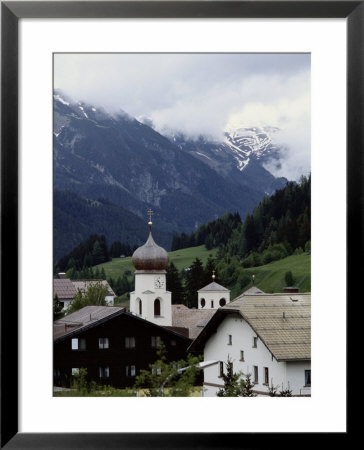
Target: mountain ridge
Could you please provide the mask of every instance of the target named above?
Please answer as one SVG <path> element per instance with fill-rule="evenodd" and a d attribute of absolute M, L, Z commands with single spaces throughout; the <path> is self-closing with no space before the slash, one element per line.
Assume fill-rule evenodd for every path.
<path fill-rule="evenodd" d="M 152 208 L 155 213 L 154 218 L 160 230 L 168 234 L 184 231 L 191 232 L 199 225 L 222 215 L 227 212 L 239 212 L 242 218 L 266 195 L 285 184 L 286 179 L 277 179 L 265 169 L 257 160 L 253 163 L 249 163 L 242 173 L 233 166 L 232 150 L 220 159 L 215 158 L 215 168 L 196 157 L 196 148 L 188 141 L 183 145 L 179 142 L 175 142 L 134 118 L 121 109 L 117 111 L 108 111 L 103 107 L 69 99 L 63 92 L 56 90 L 54 94 L 54 189 L 58 191 L 70 190 L 80 197 L 94 200 L 102 198 L 144 220 L 148 209 Z M 65 241 L 61 227 L 57 226 L 54 238 Z M 210 153 L 216 150 L 211 143 L 206 142 L 204 152 L 209 147 Z M 77 216 L 72 218 L 77 224 Z"/>

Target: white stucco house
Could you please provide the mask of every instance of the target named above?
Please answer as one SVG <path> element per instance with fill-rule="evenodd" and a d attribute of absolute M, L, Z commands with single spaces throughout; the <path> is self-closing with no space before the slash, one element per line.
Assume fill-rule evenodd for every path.
<path fill-rule="evenodd" d="M 262 293 L 254 294 L 244 293 L 225 306 L 218 309 L 191 345 L 189 351 L 203 351 L 205 361 L 219 361 L 219 363 L 205 369 L 204 374 L 204 396 L 214 396 L 223 385 L 221 374 L 226 368 L 225 363 L 230 359 L 233 363 L 233 372 L 249 373 L 254 384 L 254 392 L 259 396 L 269 395 L 269 385 L 278 386 L 278 391 L 289 388 L 294 396 L 306 396 L 311 395 L 311 294 L 286 293 L 282 294 L 266 294 Z"/>

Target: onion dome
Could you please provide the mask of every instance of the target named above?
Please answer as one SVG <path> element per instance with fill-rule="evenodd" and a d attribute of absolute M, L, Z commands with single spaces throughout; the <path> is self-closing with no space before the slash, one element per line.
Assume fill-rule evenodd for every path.
<path fill-rule="evenodd" d="M 132 262 L 136 270 L 165 270 L 168 265 L 168 254 L 166 250 L 156 244 L 152 236 L 152 234 L 150 231 L 148 239 L 144 245 L 136 249 L 132 256 Z"/>

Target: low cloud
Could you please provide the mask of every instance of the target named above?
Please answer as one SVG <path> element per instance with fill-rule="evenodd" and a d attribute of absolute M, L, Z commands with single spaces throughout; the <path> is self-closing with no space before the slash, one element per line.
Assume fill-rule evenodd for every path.
<path fill-rule="evenodd" d="M 236 126 L 277 126 L 281 131 L 275 135 L 276 142 L 286 149 L 280 161 L 272 162 L 266 166 L 273 174 L 295 179 L 310 169 L 310 56 L 301 54 L 121 54 L 55 54 L 55 87 L 62 89 L 73 98 L 116 110 L 121 108 L 134 117 L 143 117 L 142 121 L 149 120 L 158 131 L 163 132 L 167 129 L 179 131 L 193 138 L 202 134 L 220 140 L 226 128 Z"/>

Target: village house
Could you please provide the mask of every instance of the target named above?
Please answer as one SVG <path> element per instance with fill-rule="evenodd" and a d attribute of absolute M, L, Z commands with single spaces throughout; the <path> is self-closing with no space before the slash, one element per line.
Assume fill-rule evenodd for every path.
<path fill-rule="evenodd" d="M 53 298 L 56 294 L 62 306 L 62 312 L 66 311 L 69 306 L 73 301 L 75 296 L 79 290 L 84 294 L 87 290 L 89 286 L 92 286 L 100 283 L 107 288 L 107 293 L 105 297 L 105 300 L 108 305 L 113 306 L 116 295 L 106 280 L 72 280 L 65 278 L 63 273 L 58 275 L 63 275 L 63 277 L 58 279 L 57 278 L 53 280 Z"/>
<path fill-rule="evenodd" d="M 206 368 L 204 374 L 204 396 L 215 396 L 219 389 L 223 387 L 222 375 L 226 368 L 226 361 L 232 360 L 234 373 L 240 371 L 244 374 L 251 374 L 251 378 L 254 385 L 254 392 L 258 395 L 269 395 L 269 387 L 273 385 L 278 391 L 288 389 L 292 391 L 293 396 L 311 395 L 311 295 L 297 293 L 267 294 L 261 293 L 244 293 L 225 306 L 218 309 L 190 346 L 188 351 L 204 353 L 204 361 L 219 361 L 217 365 Z"/>
<path fill-rule="evenodd" d="M 72 302 L 74 298 L 77 293 L 77 290 L 73 284 L 70 279 L 65 278 L 53 279 L 53 297 L 57 296 L 59 300 L 62 307 L 62 311 L 65 311 Z"/>
<path fill-rule="evenodd" d="M 87 306 L 54 322 L 54 386 L 71 386 L 72 374 L 74 374 L 81 368 L 87 369 L 88 378 L 100 384 L 109 385 L 116 387 L 132 387 L 141 369 L 145 369 L 157 359 L 157 350 L 163 341 L 166 348 L 168 361 L 176 361 L 187 358 L 186 351 L 192 340 L 180 333 L 178 329 L 162 327 L 125 311 L 125 308 L 108 306 Z"/>
<path fill-rule="evenodd" d="M 105 287 L 107 288 L 107 295 L 105 296 L 105 300 L 108 305 L 113 306 L 116 295 L 115 293 L 109 284 L 106 280 L 71 280 L 73 284 L 77 291 L 79 290 L 83 293 L 85 293 L 90 286 L 94 286 L 98 284 L 100 284 Z"/>

